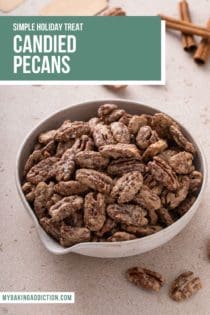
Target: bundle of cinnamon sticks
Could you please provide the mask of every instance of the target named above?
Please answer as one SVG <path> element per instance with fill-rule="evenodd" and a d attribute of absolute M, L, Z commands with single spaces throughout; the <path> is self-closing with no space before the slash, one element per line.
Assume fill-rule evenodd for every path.
<path fill-rule="evenodd" d="M 210 56 L 210 17 L 205 28 L 192 23 L 191 19 L 189 6 L 186 0 L 181 0 L 179 3 L 179 9 L 180 19 L 176 19 L 172 17 L 160 14 L 161 19 L 166 21 L 166 27 L 175 30 L 180 31 L 182 35 L 182 43 L 184 50 L 194 53 L 193 57 L 195 61 L 199 64 L 205 64 Z M 200 43 L 197 45 L 196 41 L 194 37 L 195 35 L 201 37 Z"/>

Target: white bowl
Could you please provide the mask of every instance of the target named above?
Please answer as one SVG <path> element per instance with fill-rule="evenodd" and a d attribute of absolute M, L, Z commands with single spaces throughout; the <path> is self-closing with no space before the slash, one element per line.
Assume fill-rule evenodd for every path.
<path fill-rule="evenodd" d="M 197 210 L 201 201 L 206 184 L 207 172 L 207 168 L 205 158 L 202 149 L 198 143 L 184 127 L 180 124 L 185 134 L 194 144 L 197 148 L 198 154 L 197 153 L 196 166 L 203 174 L 203 181 L 201 189 L 195 202 L 189 211 L 172 225 L 152 235 L 133 240 L 120 242 L 91 242 L 81 243 L 68 248 L 64 248 L 47 234 L 40 225 L 32 209 L 26 199 L 21 189 L 21 186 L 23 170 L 24 165 L 32 149 L 38 135 L 42 132 L 59 127 L 63 121 L 67 119 L 76 120 L 86 120 L 91 117 L 96 116 L 98 107 L 102 104 L 107 103 L 112 103 L 117 104 L 122 108 L 126 109 L 130 114 L 143 114 L 141 113 L 153 114 L 160 111 L 156 109 L 141 104 L 137 102 L 125 100 L 112 100 L 108 100 L 90 101 L 68 107 L 52 115 L 39 124 L 25 139 L 22 144 L 18 153 L 16 163 L 16 182 L 18 191 L 24 206 L 27 211 L 31 216 L 34 221 L 41 240 L 44 245 L 51 253 L 59 255 L 64 254 L 71 253 L 71 252 L 89 256 L 107 258 L 125 257 L 140 254 L 149 251 L 162 245 L 170 240 L 182 230 L 189 222 Z"/>

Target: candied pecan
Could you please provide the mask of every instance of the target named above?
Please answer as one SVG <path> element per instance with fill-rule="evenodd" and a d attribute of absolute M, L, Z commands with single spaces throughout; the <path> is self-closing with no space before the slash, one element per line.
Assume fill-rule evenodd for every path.
<path fill-rule="evenodd" d="M 152 118 L 152 128 L 156 130 L 158 134 L 161 138 L 168 138 L 170 137 L 170 133 L 169 131 L 171 126 L 175 126 L 178 130 L 179 128 L 179 127 L 177 123 L 171 118 L 165 114 L 163 113 L 156 113 Z"/>
<path fill-rule="evenodd" d="M 167 204 L 169 208 L 169 209 L 173 209 L 177 207 L 181 202 L 185 200 L 187 196 L 189 191 L 190 183 L 189 177 L 185 176 L 183 176 L 182 178 L 181 176 L 179 183 L 180 181 L 180 188 L 175 192 L 174 193 L 170 192 L 167 194 L 166 199 Z"/>
<path fill-rule="evenodd" d="M 179 215 L 182 216 L 191 208 L 194 203 L 196 199 L 196 197 L 192 195 L 188 195 L 188 197 L 179 205 L 177 209 L 176 209 Z"/>
<path fill-rule="evenodd" d="M 170 166 L 162 159 L 158 157 L 154 157 L 153 160 L 154 161 L 149 162 L 148 165 L 150 171 L 155 180 L 156 180 L 164 185 L 168 190 L 173 191 L 177 190 L 179 187 L 179 183 L 176 175 Z"/>
<path fill-rule="evenodd" d="M 111 218 L 117 222 L 123 223 L 129 225 L 139 226 L 143 226 L 147 224 L 148 222 L 147 218 L 145 217 L 146 215 L 146 211 L 141 207 L 137 205 L 129 204 L 117 205 L 119 204 L 112 204 L 107 206 L 107 213 Z"/>
<path fill-rule="evenodd" d="M 174 221 L 171 215 L 167 209 L 165 208 L 161 208 L 157 210 L 158 216 L 159 217 L 161 222 L 165 225 L 168 226 L 174 223 Z"/>
<path fill-rule="evenodd" d="M 143 177 L 141 173 L 136 171 L 135 171 L 130 172 L 125 174 L 117 180 L 111 192 L 111 197 L 116 198 L 117 198 L 119 204 L 120 203 L 126 203 L 132 200 L 135 196 L 140 190 L 142 186 L 143 182 Z"/>
<path fill-rule="evenodd" d="M 98 123 L 94 129 L 93 134 L 93 136 L 95 144 L 98 148 L 102 146 L 107 144 L 111 144 L 115 143 L 115 141 L 111 132 L 111 131 L 110 127 L 105 125 L 101 123 Z"/>
<path fill-rule="evenodd" d="M 161 139 L 156 142 L 151 144 L 145 151 L 142 156 L 143 161 L 144 160 L 148 160 L 147 159 L 155 156 L 156 155 L 157 155 L 166 149 L 168 145 L 166 141 Z"/>
<path fill-rule="evenodd" d="M 55 222 L 50 218 L 44 217 L 40 219 L 40 223 L 44 230 L 55 239 L 59 241 L 60 235 L 60 230 L 61 226 L 60 222 Z"/>
<path fill-rule="evenodd" d="M 103 156 L 107 157 L 111 157 L 115 159 L 122 158 L 133 158 L 140 159 L 140 153 L 137 147 L 133 144 L 112 144 L 108 145 L 105 145 L 100 147 L 99 150 Z"/>
<path fill-rule="evenodd" d="M 46 159 L 46 158 L 51 156 L 54 155 L 56 146 L 54 141 L 51 141 L 48 143 L 43 147 L 39 149 L 34 150 L 26 162 L 24 169 L 24 174 L 28 174 L 26 173 L 35 165 L 42 160 Z"/>
<path fill-rule="evenodd" d="M 76 180 L 77 180 L 83 184 L 93 189 L 102 193 L 109 193 L 112 187 L 112 178 L 105 174 L 105 173 L 93 170 L 87 169 L 80 169 L 76 171 Z"/>
<path fill-rule="evenodd" d="M 100 193 L 95 193 L 97 194 L 90 192 L 92 193 L 88 193 L 85 197 L 84 210 L 84 218 L 85 226 L 91 231 L 99 231 L 103 226 L 106 218 L 105 211 L 105 200 L 104 196 Z"/>
<path fill-rule="evenodd" d="M 93 150 L 94 146 L 94 142 L 93 141 L 91 137 L 90 139 L 90 137 L 86 135 L 82 135 L 80 138 L 76 139 L 76 140 L 73 145 L 72 148 L 72 150 L 75 154 L 82 151 L 86 151 Z"/>
<path fill-rule="evenodd" d="M 158 195 L 153 192 L 150 188 L 145 185 L 143 185 L 139 193 L 135 196 L 134 201 L 138 204 L 147 209 L 149 217 L 150 217 L 150 224 L 155 225 L 157 222 L 157 215 L 155 211 L 161 207 L 161 201 Z"/>
<path fill-rule="evenodd" d="M 55 164 L 58 160 L 56 157 L 50 157 L 41 161 L 37 164 L 33 166 L 27 174 L 26 177 L 27 181 L 28 181 L 34 184 L 38 184 L 40 182 L 49 180 L 52 176 L 51 171 Z"/>
<path fill-rule="evenodd" d="M 199 277 L 195 277 L 193 272 L 189 271 L 183 273 L 176 278 L 172 284 L 170 291 L 170 296 L 173 300 L 177 301 L 181 301 L 185 299 L 189 298 L 194 294 L 200 289 L 202 288 L 202 286 L 201 281 Z"/>
<path fill-rule="evenodd" d="M 174 171 L 178 174 L 188 174 L 192 172 L 194 168 L 192 165 L 193 160 L 193 156 L 191 153 L 183 151 L 170 157 L 168 160 L 169 165 L 171 166 Z"/>
<path fill-rule="evenodd" d="M 114 242 L 125 241 L 132 240 L 136 239 L 136 236 L 130 233 L 125 232 L 121 231 L 118 231 L 116 232 L 106 240 L 110 242 Z"/>
<path fill-rule="evenodd" d="M 62 225 L 61 227 L 60 234 L 60 244 L 65 247 L 68 247 L 79 243 L 86 242 L 90 241 L 90 232 L 87 228 L 83 227 L 71 227 L 66 225 Z"/>
<path fill-rule="evenodd" d="M 100 124 L 100 119 L 96 117 L 92 117 L 94 118 L 91 118 L 88 122 L 91 132 L 92 134 L 94 130 L 94 129 L 99 122 Z"/>
<path fill-rule="evenodd" d="M 115 121 L 117 121 L 125 114 L 125 110 L 121 109 L 118 109 L 118 106 L 114 104 L 104 104 L 100 106 L 98 110 L 98 114 L 99 118 L 100 118 L 107 124 L 111 123 Z"/>
<path fill-rule="evenodd" d="M 88 191 L 88 187 L 80 182 L 75 180 L 70 180 L 72 181 L 61 181 L 59 182 L 54 186 L 54 190 L 59 194 L 63 196 L 67 196 L 84 193 Z"/>
<path fill-rule="evenodd" d="M 129 122 L 132 117 L 133 116 L 127 113 L 126 113 L 119 119 L 119 123 L 120 122 L 127 126 L 129 125 Z"/>
<path fill-rule="evenodd" d="M 143 173 L 144 173 L 146 169 L 145 165 L 138 160 L 137 159 L 129 158 L 118 158 L 120 159 L 112 160 L 107 169 L 107 172 L 111 175 L 116 176 L 114 175 L 119 176 L 123 175 L 126 173 L 133 171 L 137 171 Z"/>
<path fill-rule="evenodd" d="M 111 131 L 115 141 L 119 143 L 123 143 L 128 144 L 130 143 L 130 134 L 127 127 L 122 123 L 120 122 L 114 122 L 110 124 Z"/>
<path fill-rule="evenodd" d="M 62 157 L 62 156 L 66 150 L 72 148 L 73 145 L 75 141 L 75 139 L 72 139 L 67 142 L 59 142 L 57 146 L 56 153 L 56 157 Z"/>
<path fill-rule="evenodd" d="M 83 212 L 81 209 L 77 211 L 64 219 L 63 222 L 67 225 L 71 226 L 72 227 L 84 227 L 84 217 Z"/>
<path fill-rule="evenodd" d="M 145 115 L 134 115 L 130 118 L 128 126 L 128 129 L 130 133 L 136 135 L 141 127 L 146 126 L 147 124 L 147 117 L 146 119 Z"/>
<path fill-rule="evenodd" d="M 161 230 L 162 228 L 161 226 L 157 225 L 153 225 L 139 226 L 129 225 L 123 224 L 122 227 L 124 230 L 130 233 L 134 234 L 139 237 L 146 236 L 153 234 Z"/>
<path fill-rule="evenodd" d="M 33 185 L 33 184 L 29 182 L 25 182 L 22 186 L 22 190 L 25 195 L 26 200 L 29 202 L 33 202 L 35 198 L 35 185 Z"/>
<path fill-rule="evenodd" d="M 166 161 L 167 162 L 168 162 L 170 158 L 179 153 L 180 151 L 177 147 L 175 148 L 174 146 L 173 150 L 171 147 L 171 149 L 167 149 L 162 152 L 159 155 L 158 153 L 158 157 L 159 157 Z"/>
<path fill-rule="evenodd" d="M 153 143 L 157 142 L 159 139 L 157 134 L 156 131 L 152 130 L 150 126 L 145 125 L 140 128 L 136 137 L 136 142 L 139 148 L 144 150 L 145 149 L 150 145 Z"/>
<path fill-rule="evenodd" d="M 96 169 L 101 169 L 106 168 L 109 163 L 109 158 L 102 156 L 101 153 L 94 151 L 84 151 L 77 153 L 75 157 L 76 164 L 80 166 L 81 168 Z"/>
<path fill-rule="evenodd" d="M 192 143 L 187 140 L 187 139 L 180 130 L 179 128 L 172 125 L 170 128 L 170 132 L 174 140 L 177 144 L 178 146 L 182 148 L 186 151 L 191 153 L 194 154 L 196 153 L 196 149 Z"/>
<path fill-rule="evenodd" d="M 58 162 L 54 164 L 54 166 L 51 171 L 52 176 L 56 178 L 57 181 L 67 181 L 70 179 L 74 172 L 75 168 L 75 163 L 74 159 L 75 155 L 71 147 L 70 149 L 66 150 L 59 161 Z"/>
<path fill-rule="evenodd" d="M 65 197 L 59 201 L 54 205 L 50 208 L 49 212 L 53 219 L 53 221 L 60 221 L 65 218 L 73 214 L 78 210 L 82 208 L 83 204 L 83 198 L 79 196 L 75 195 L 73 196 Z"/>
<path fill-rule="evenodd" d="M 112 233 L 112 231 L 116 228 L 117 224 L 115 221 L 110 218 L 107 218 L 105 222 L 104 223 L 103 227 L 98 231 L 95 233 L 97 237 L 103 237 L 105 235 Z"/>
<path fill-rule="evenodd" d="M 39 219 L 45 216 L 47 207 L 47 203 L 50 199 L 52 196 L 54 192 L 54 183 L 52 182 L 50 182 L 48 186 L 45 182 L 41 182 L 36 186 L 35 193 L 34 206 L 34 210 L 36 214 Z"/>
<path fill-rule="evenodd" d="M 65 122 L 64 123 L 57 131 L 55 137 L 56 140 L 59 141 L 66 142 L 72 139 L 81 137 L 83 135 L 88 135 L 90 132 L 90 128 L 87 122 L 80 121 L 76 121 L 72 122 L 69 121 Z"/>
<path fill-rule="evenodd" d="M 203 176 L 201 172 L 197 171 L 193 171 L 190 175 L 189 177 L 190 179 L 190 192 L 193 192 L 194 193 L 199 191 L 201 187 L 203 179 Z"/>
<path fill-rule="evenodd" d="M 162 275 L 158 273 L 145 268 L 137 267 L 132 267 L 126 271 L 126 276 L 128 280 L 129 281 L 135 285 L 142 288 L 159 292 L 165 281 L 165 280 Z"/>
<path fill-rule="evenodd" d="M 150 188 L 152 192 L 159 196 L 163 190 L 163 185 L 158 182 L 158 181 L 154 179 L 152 175 L 148 173 L 147 172 L 144 176 L 144 184 Z"/>
<path fill-rule="evenodd" d="M 46 144 L 52 141 L 53 139 L 54 141 L 55 136 L 57 131 L 55 130 L 50 130 L 46 132 L 40 134 L 38 139 L 39 143 L 44 144 Z"/>

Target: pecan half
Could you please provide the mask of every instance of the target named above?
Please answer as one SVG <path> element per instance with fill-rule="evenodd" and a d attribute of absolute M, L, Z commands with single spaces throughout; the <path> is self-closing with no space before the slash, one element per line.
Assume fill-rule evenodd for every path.
<path fill-rule="evenodd" d="M 136 236 L 130 233 L 125 232 L 121 231 L 117 231 L 119 232 L 116 232 L 111 236 L 107 239 L 107 241 L 112 242 L 126 241 L 136 239 Z"/>
<path fill-rule="evenodd" d="M 189 177 L 190 179 L 190 192 L 191 192 L 195 193 L 199 191 L 201 187 L 203 179 L 203 176 L 201 172 L 197 171 L 193 171 L 190 175 Z"/>
<path fill-rule="evenodd" d="M 63 123 L 63 124 L 57 131 L 55 137 L 56 140 L 59 141 L 66 142 L 72 139 L 81 137 L 83 135 L 88 135 L 90 132 L 90 128 L 88 124 L 88 123 L 82 121 L 78 121 L 70 122 L 72 121 L 67 121 Z"/>
<path fill-rule="evenodd" d="M 116 228 L 117 225 L 115 221 L 110 218 L 107 218 L 103 226 L 100 230 L 96 232 L 96 236 L 99 237 L 101 237 L 106 236 L 106 235 L 111 233 L 112 235 L 112 231 Z"/>
<path fill-rule="evenodd" d="M 48 186 L 45 182 L 41 182 L 36 186 L 35 193 L 34 206 L 34 210 L 36 214 L 39 219 L 45 216 L 46 214 L 47 204 L 51 198 L 54 193 L 54 184 L 52 181 Z"/>
<path fill-rule="evenodd" d="M 167 142 L 164 140 L 161 139 L 156 142 L 151 144 L 145 151 L 142 156 L 142 159 L 146 161 L 146 160 L 155 156 L 156 155 L 157 155 L 165 150 L 168 146 Z"/>
<path fill-rule="evenodd" d="M 60 221 L 65 218 L 73 214 L 78 210 L 82 208 L 83 204 L 83 198 L 79 196 L 75 195 L 76 196 L 65 197 L 50 208 L 49 212 L 52 217 L 53 221 Z"/>
<path fill-rule="evenodd" d="M 111 131 L 110 127 L 101 123 L 100 123 L 96 125 L 93 131 L 93 136 L 95 144 L 98 148 L 105 145 L 114 144 L 115 142 L 115 141 L 111 132 Z"/>
<path fill-rule="evenodd" d="M 100 147 L 99 150 L 103 156 L 107 157 L 111 157 L 115 159 L 122 158 L 131 158 L 140 159 L 140 153 L 137 147 L 133 144 L 115 144 L 111 145 L 105 145 Z"/>
<path fill-rule="evenodd" d="M 128 126 L 128 129 L 130 133 L 136 135 L 141 127 L 146 126 L 147 124 L 147 117 L 146 119 L 145 115 L 134 115 L 130 118 Z"/>
<path fill-rule="evenodd" d="M 157 213 L 160 220 L 164 225 L 168 226 L 174 223 L 174 221 L 171 215 L 168 210 L 164 208 L 161 208 L 157 210 Z"/>
<path fill-rule="evenodd" d="M 190 153 L 184 151 L 174 155 L 169 158 L 168 161 L 169 164 L 172 168 L 177 174 L 187 174 L 191 173 L 194 169 L 194 168 L 192 165 L 193 159 L 193 155 Z"/>
<path fill-rule="evenodd" d="M 182 216 L 191 208 L 194 203 L 196 199 L 196 197 L 192 195 L 189 195 L 178 207 L 177 209 L 176 209 L 179 215 Z"/>
<path fill-rule="evenodd" d="M 51 171 L 51 174 L 55 177 L 57 181 L 68 181 L 72 176 L 74 172 L 75 168 L 75 163 L 74 159 L 75 155 L 71 147 L 70 149 L 66 150 L 59 161 L 56 163 Z"/>
<path fill-rule="evenodd" d="M 190 297 L 194 294 L 200 289 L 202 288 L 202 286 L 200 278 L 194 276 L 193 272 L 189 271 L 183 273 L 176 278 L 172 284 L 170 292 L 170 296 L 173 300 L 177 301 L 181 301 Z"/>
<path fill-rule="evenodd" d="M 129 269 L 126 271 L 126 276 L 128 280 L 129 281 L 135 285 L 144 289 L 152 290 L 158 292 L 159 292 L 165 281 L 162 275 L 154 271 L 149 270 L 149 269 L 138 267 L 134 267 Z"/>
<path fill-rule="evenodd" d="M 171 126 L 176 126 L 174 127 L 179 128 L 178 124 L 171 118 L 165 114 L 163 113 L 156 113 L 152 118 L 152 128 L 156 130 L 158 134 L 161 138 L 168 138 L 170 137 L 170 133 L 169 131 Z"/>
<path fill-rule="evenodd" d="M 52 176 L 51 171 L 55 164 L 58 160 L 56 157 L 50 157 L 41 161 L 37 164 L 33 166 L 27 174 L 26 177 L 27 181 L 28 181 L 34 184 L 38 184 L 40 182 L 49 180 Z"/>
<path fill-rule="evenodd" d="M 56 153 L 56 157 L 60 157 L 58 158 L 62 157 L 62 156 L 65 152 L 68 149 L 72 148 L 72 147 L 75 142 L 75 139 L 72 139 L 67 142 L 59 142 L 57 146 Z"/>
<path fill-rule="evenodd" d="M 174 140 L 177 144 L 179 146 L 184 149 L 184 150 L 193 154 L 197 153 L 196 152 L 196 149 L 192 143 L 188 141 L 186 137 L 183 134 L 178 127 L 172 126 L 170 128 L 170 132 Z"/>
<path fill-rule="evenodd" d="M 145 125 L 140 128 L 136 137 L 136 141 L 139 148 L 143 150 L 153 143 L 157 142 L 159 139 L 158 135 L 157 135 L 156 131 L 152 130 L 150 126 Z"/>
<path fill-rule="evenodd" d="M 108 193 L 111 191 L 112 185 L 112 178 L 106 175 L 105 173 L 87 169 L 80 169 L 76 171 L 76 180 L 77 180 L 83 184 L 93 189 L 102 193 Z"/>
<path fill-rule="evenodd" d="M 161 226 L 157 225 L 151 225 L 141 226 L 129 225 L 123 224 L 122 227 L 124 230 L 130 233 L 134 234 L 139 237 L 147 236 L 155 233 L 161 230 L 162 228 Z"/>
<path fill-rule="evenodd" d="M 102 156 L 101 153 L 94 151 L 83 151 L 78 153 L 77 153 L 75 157 L 76 164 L 82 168 L 95 169 L 101 169 L 106 168 L 109 163 L 109 158 Z"/>
<path fill-rule="evenodd" d="M 104 104 L 100 106 L 98 110 L 98 114 L 99 118 L 100 118 L 107 124 L 111 123 L 115 121 L 118 121 L 125 113 L 125 111 L 121 109 L 119 109 L 117 105 L 113 104 Z"/>
<path fill-rule="evenodd" d="M 92 193 L 88 193 L 85 197 L 84 210 L 84 222 L 86 227 L 91 231 L 99 231 L 103 226 L 106 218 L 105 211 L 105 200 L 104 195 L 100 194 L 102 193 L 95 194 L 91 192 Z"/>
<path fill-rule="evenodd" d="M 139 192 L 142 186 L 143 182 L 143 177 L 141 173 L 136 171 L 131 172 L 127 173 L 117 180 L 111 192 L 111 197 L 116 198 L 117 198 L 119 204 L 120 203 L 126 203 L 134 199 L 135 195 Z"/>
<path fill-rule="evenodd" d="M 149 162 L 148 165 L 150 171 L 155 180 L 156 180 L 161 183 L 169 190 L 173 191 L 178 189 L 179 187 L 179 183 L 176 175 L 170 166 L 162 159 L 158 157 L 154 157 L 152 162 Z"/>
<path fill-rule="evenodd" d="M 175 193 L 169 192 L 166 197 L 166 201 L 169 208 L 169 209 L 173 209 L 179 206 L 180 203 L 185 200 L 187 196 L 189 191 L 190 183 L 189 177 L 185 176 L 182 176 L 180 180 L 180 187 Z"/>
<path fill-rule="evenodd" d="M 35 188 L 36 186 L 29 182 L 25 182 L 22 186 L 22 190 L 25 195 L 26 198 L 28 202 L 33 202 L 35 198 Z"/>
<path fill-rule="evenodd" d="M 65 247 L 73 246 L 74 245 L 79 243 L 86 242 L 90 241 L 90 232 L 87 228 L 81 227 L 71 227 L 66 225 L 62 225 L 61 227 L 60 234 L 60 244 Z"/>
<path fill-rule="evenodd" d="M 60 230 L 61 226 L 60 222 L 54 222 L 51 218 L 43 217 L 42 219 L 41 217 L 40 223 L 44 230 L 55 239 L 58 241 L 59 241 L 60 237 Z"/>
<path fill-rule="evenodd" d="M 107 169 L 107 171 L 110 175 L 115 176 L 121 176 L 125 174 L 126 173 L 133 171 L 137 171 L 141 173 L 144 173 L 146 169 L 145 165 L 138 160 L 137 159 L 129 158 L 118 158 L 120 159 L 112 160 Z"/>
<path fill-rule="evenodd" d="M 130 134 L 127 127 L 122 123 L 120 122 L 112 122 L 110 126 L 112 134 L 116 142 L 121 143 L 129 144 L 130 142 Z"/>
<path fill-rule="evenodd" d="M 72 181 L 61 181 L 57 183 L 54 187 L 55 192 L 63 196 L 68 196 L 77 194 L 81 194 L 86 192 L 89 190 L 87 186 L 83 184 L 78 181 L 74 180 L 70 180 Z"/>
<path fill-rule="evenodd" d="M 38 139 L 39 143 L 47 145 L 46 144 L 48 143 L 53 140 L 54 140 L 55 136 L 57 131 L 55 130 L 51 130 L 40 134 Z"/>
<path fill-rule="evenodd" d="M 142 226 L 146 225 L 148 222 L 147 218 L 145 217 L 146 215 L 146 211 L 142 208 L 140 206 L 129 204 L 120 205 L 116 204 L 112 204 L 107 207 L 107 212 L 108 216 L 117 222 L 123 223 L 127 225 Z"/>

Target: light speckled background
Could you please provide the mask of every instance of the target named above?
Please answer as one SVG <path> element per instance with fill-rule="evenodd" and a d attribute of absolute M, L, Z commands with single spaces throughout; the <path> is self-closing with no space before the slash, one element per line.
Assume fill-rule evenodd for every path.
<path fill-rule="evenodd" d="M 0 87 L 0 141 L 1 145 L 0 166 L 0 213 L 1 217 L 0 240 L 0 290 L 55 291 L 76 291 L 76 305 L 46 305 L 20 306 L 4 305 L 0 306 L 0 314 L 19 315 L 59 314 L 94 315 L 118 314 L 147 315 L 159 314 L 210 315 L 210 263 L 207 259 L 206 252 L 206 242 L 210 238 L 209 183 L 201 206 L 197 214 L 186 229 L 171 241 L 160 248 L 145 254 L 129 258 L 104 260 L 73 255 L 57 257 L 47 252 L 40 242 L 31 219 L 25 211 L 17 194 L 14 179 L 15 158 L 19 145 L 27 133 L 41 120 L 53 112 L 70 104 L 92 99 L 119 97 L 136 100 L 152 105 L 170 114 L 183 123 L 200 141 L 204 148 L 208 162 L 210 158 L 210 142 L 209 138 L 210 122 L 210 82 L 209 78 L 210 64 L 203 69 L 195 65 L 190 56 L 183 52 L 178 39 L 176 35 L 167 35 L 167 85 L 163 87 L 130 87 L 126 90 L 116 93 L 111 92 L 100 86 L 32 87 Z M 128 267 L 139 264 L 157 270 L 165 275 L 167 283 L 159 294 L 152 294 L 138 289 L 125 281 L 123 274 Z M 168 287 L 173 278 L 184 269 L 189 269 L 200 275 L 203 283 L 203 289 L 191 299 L 179 304 L 172 301 L 168 298 Z M 126 1 L 112 0 L 111 5 L 121 5 L 127 10 L 128 14 L 150 15 L 159 12 L 169 13 L 175 16 L 177 12 L 177 2 L 170 0 L 158 0 L 154 1 L 132 0 Z M 209 16 L 210 0 L 200 1 L 191 0 L 193 21 L 204 24 Z M 12 14 L 36 14 L 44 0 L 29 0 Z"/>

